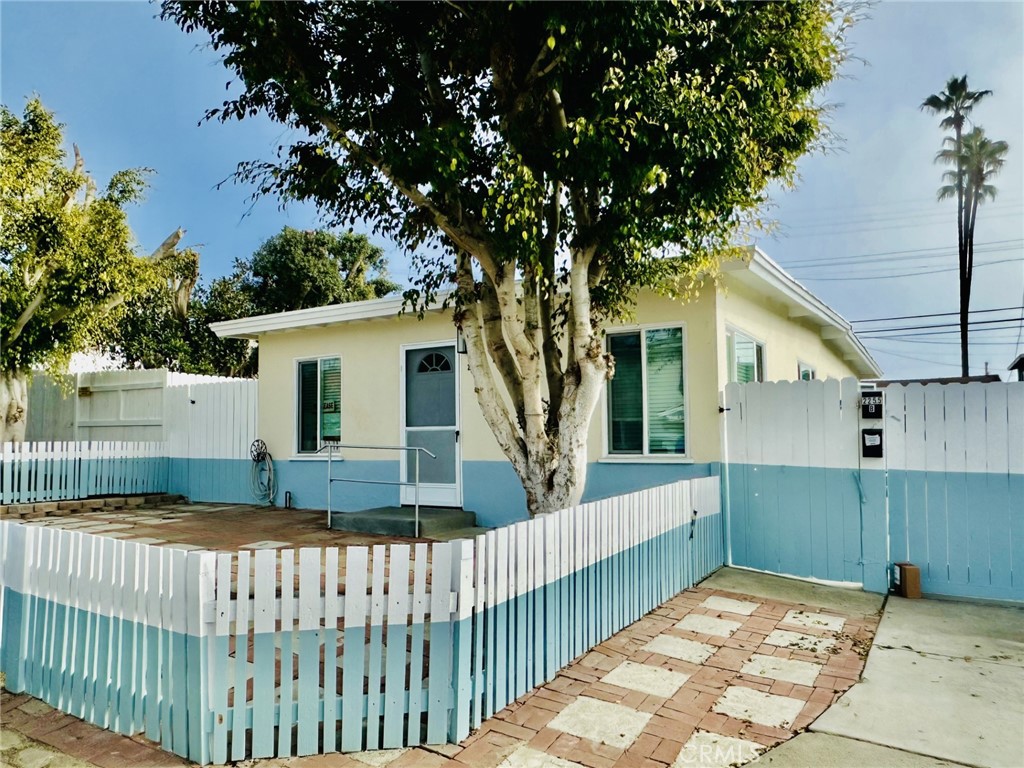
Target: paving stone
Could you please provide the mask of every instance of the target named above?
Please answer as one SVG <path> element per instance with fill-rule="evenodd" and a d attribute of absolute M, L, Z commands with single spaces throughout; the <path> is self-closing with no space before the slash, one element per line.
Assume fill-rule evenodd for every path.
<path fill-rule="evenodd" d="M 23 736 L 10 728 L 0 728 L 0 752 L 4 752 L 9 750 L 18 749 L 25 746 L 27 742 Z"/>
<path fill-rule="evenodd" d="M 745 615 L 750 615 L 762 604 L 757 602 L 744 601 L 712 595 L 705 599 L 700 605 L 705 608 L 736 614 Z"/>
<path fill-rule="evenodd" d="M 407 749 L 394 749 L 390 750 L 381 750 L 350 753 L 348 756 L 356 761 L 375 768 L 382 768 L 392 763 L 408 751 Z"/>
<path fill-rule="evenodd" d="M 658 667 L 629 661 L 625 661 L 600 679 L 604 683 L 646 693 L 664 698 L 669 698 L 689 679 L 688 675 Z"/>
<path fill-rule="evenodd" d="M 144 537 L 138 538 L 132 539 L 133 543 L 151 545 L 156 545 L 168 543 L 163 539 Z"/>
<path fill-rule="evenodd" d="M 668 635 L 658 635 L 643 646 L 642 650 L 697 664 L 703 664 L 716 650 L 713 646 L 695 641 Z"/>
<path fill-rule="evenodd" d="M 256 550 L 261 549 L 274 549 L 293 546 L 291 542 L 268 540 L 259 541 L 248 544 L 244 544 L 239 548 L 248 549 L 252 549 Z"/>
<path fill-rule="evenodd" d="M 820 653 L 834 647 L 835 639 L 815 636 L 786 630 L 775 629 L 765 638 L 764 642 L 771 645 L 816 653 Z"/>
<path fill-rule="evenodd" d="M 728 620 L 700 614 L 689 613 L 675 625 L 677 629 L 687 630 L 695 633 L 726 637 L 730 635 L 742 626 L 742 622 Z"/>
<path fill-rule="evenodd" d="M 570 704 L 549 723 L 547 727 L 602 744 L 606 744 L 621 749 L 625 749 L 636 740 L 652 716 L 619 704 L 610 703 L 587 697 L 580 697 Z"/>
<path fill-rule="evenodd" d="M 780 623 L 808 628 L 823 629 L 834 632 L 842 631 L 846 620 L 840 617 L 794 609 L 787 613 Z"/>
<path fill-rule="evenodd" d="M 823 665 L 810 662 L 755 654 L 741 668 L 741 673 L 809 686 L 813 685 Z"/>
<path fill-rule="evenodd" d="M 673 763 L 673 768 L 724 768 L 749 762 L 755 759 L 765 748 L 760 744 L 742 739 L 730 737 L 704 731 L 697 731 L 691 736 Z"/>
<path fill-rule="evenodd" d="M 581 764 L 557 757 L 524 745 L 515 751 L 499 764 L 498 768 L 581 768 Z"/>
<path fill-rule="evenodd" d="M 805 702 L 798 699 L 766 693 L 742 686 L 730 686 L 714 705 L 713 711 L 731 717 L 773 727 L 788 728 L 803 709 Z"/>

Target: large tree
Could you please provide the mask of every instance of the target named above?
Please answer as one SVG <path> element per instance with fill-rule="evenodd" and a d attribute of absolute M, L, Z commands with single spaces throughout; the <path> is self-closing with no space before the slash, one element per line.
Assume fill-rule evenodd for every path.
<path fill-rule="evenodd" d="M 124 301 L 144 291 L 154 277 L 154 265 L 171 253 L 181 236 L 180 230 L 172 234 L 148 259 L 136 256 L 124 208 L 140 198 L 144 185 L 142 170 L 126 170 L 115 173 L 102 191 L 86 171 L 83 158 L 75 145 L 73 167 L 66 167 L 62 128 L 37 98 L 27 102 L 22 118 L 0 106 L 0 342 L 0 442 L 24 440 L 27 410 L 27 391 L 33 367 L 60 371 L 74 352 L 90 348 L 115 320 Z"/>
<path fill-rule="evenodd" d="M 130 366 L 229 376 L 256 374 L 258 358 L 249 341 L 218 338 L 208 327 L 212 322 L 381 297 L 400 288 L 387 277 L 387 261 L 382 249 L 370 243 L 366 235 L 320 231 L 302 231 L 287 227 L 266 241 L 247 259 L 237 259 L 232 272 L 205 285 L 199 282 L 199 255 L 191 249 L 178 251 L 161 265 L 162 282 L 127 306 L 122 321 L 102 345 L 105 350 L 122 358 Z"/>
<path fill-rule="evenodd" d="M 445 2 L 201 3 L 165 1 L 162 13 L 187 31 L 206 30 L 243 90 L 207 116 L 227 120 L 263 113 L 295 129 L 298 138 L 275 159 L 242 165 L 241 176 L 257 181 L 262 192 L 316 202 L 333 224 L 364 220 L 420 254 L 416 288 L 406 296 L 421 307 L 444 288 L 468 347 L 468 357 L 483 415 L 523 483 L 531 515 L 577 503 L 585 482 L 587 432 L 603 383 L 613 375 L 614 363 L 603 348 L 602 324 L 629 311 L 640 287 L 685 287 L 716 264 L 716 255 L 746 215 L 758 208 L 770 180 L 791 178 L 796 160 L 817 139 L 823 118 L 814 96 L 835 74 L 850 18 L 832 2 L 499 3 Z"/>
<path fill-rule="evenodd" d="M 968 87 L 967 76 L 949 78 L 944 91 L 928 96 L 920 106 L 922 110 L 942 116 L 940 127 L 944 130 L 953 130 L 953 136 L 943 140 L 948 146 L 937 154 L 937 161 L 954 165 L 952 176 L 945 179 L 950 182 L 939 189 L 940 200 L 948 196 L 956 197 L 957 209 L 961 356 L 962 376 L 969 377 L 969 357 L 968 342 L 970 291 L 972 265 L 968 264 L 969 258 L 967 240 L 969 209 L 966 199 L 966 171 L 962 161 L 963 155 L 963 132 L 970 115 L 977 103 L 990 94 L 989 90 L 973 91 Z M 943 190 L 951 186 L 951 195 L 944 195 Z"/>

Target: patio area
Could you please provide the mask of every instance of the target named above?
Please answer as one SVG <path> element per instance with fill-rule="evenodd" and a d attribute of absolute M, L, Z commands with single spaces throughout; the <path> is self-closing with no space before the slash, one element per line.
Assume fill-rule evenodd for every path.
<path fill-rule="evenodd" d="M 201 504 L 178 502 L 120 510 L 82 510 L 61 516 L 41 517 L 24 521 L 29 525 L 76 531 L 133 542 L 184 550 L 207 550 L 229 552 L 248 550 L 323 547 L 369 546 L 397 543 L 412 543 L 435 540 L 332 530 L 327 529 L 325 511 L 293 509 L 242 504 Z"/>

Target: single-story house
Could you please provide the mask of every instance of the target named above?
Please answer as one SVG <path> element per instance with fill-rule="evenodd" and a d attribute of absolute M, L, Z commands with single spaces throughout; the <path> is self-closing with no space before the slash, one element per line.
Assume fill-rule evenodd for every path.
<path fill-rule="evenodd" d="M 259 340 L 259 433 L 273 457 L 279 505 L 287 491 L 296 507 L 327 508 L 327 457 L 317 451 L 327 439 L 355 445 L 425 447 L 438 456 L 420 462 L 421 504 L 460 507 L 476 513 L 479 524 L 493 526 L 525 518 L 525 495 L 515 473 L 498 446 L 478 407 L 472 376 L 456 348 L 456 330 L 447 311 L 431 311 L 421 320 L 412 314 L 400 314 L 401 298 L 386 298 L 219 322 L 211 326 L 219 336 Z M 785 380 L 839 377 L 877 378 L 882 373 L 849 324 L 760 251 L 753 248 L 745 258 L 723 263 L 719 285 L 686 304 L 649 291 L 639 296 L 633 324 L 608 327 L 607 347 L 616 356 L 616 375 L 604 391 L 590 428 L 586 501 L 676 480 L 715 473 L 721 458 L 719 395 L 728 381 Z M 333 476 L 360 480 L 396 481 L 415 472 L 403 452 L 343 449 L 343 461 L 333 463 Z M 412 502 L 412 489 L 362 483 L 334 483 L 331 509 L 347 511 Z"/>

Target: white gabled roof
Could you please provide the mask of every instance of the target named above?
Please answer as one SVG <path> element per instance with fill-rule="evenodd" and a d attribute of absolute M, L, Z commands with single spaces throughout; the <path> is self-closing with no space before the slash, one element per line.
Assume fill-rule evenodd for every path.
<path fill-rule="evenodd" d="M 821 301 L 758 248 L 753 247 L 745 258 L 722 262 L 722 272 L 738 279 L 761 293 L 765 293 L 789 307 L 791 317 L 805 317 L 821 326 L 823 336 L 841 349 L 846 359 L 862 378 L 881 377 L 881 369 L 855 334 L 850 323 Z M 255 339 L 264 333 L 333 325 L 353 321 L 397 317 L 403 306 L 403 297 L 382 298 L 243 318 L 213 323 L 209 326 L 218 337 Z M 438 308 L 448 294 L 438 295 L 434 308 Z"/>
<path fill-rule="evenodd" d="M 756 246 L 750 248 L 747 255 L 740 259 L 721 262 L 722 273 L 732 276 L 761 293 L 766 293 L 789 308 L 790 318 L 806 318 L 820 326 L 823 339 L 827 339 L 840 348 L 846 361 L 855 369 L 861 378 L 870 378 L 882 376 L 882 370 L 855 333 L 850 323 L 801 284 Z"/>

